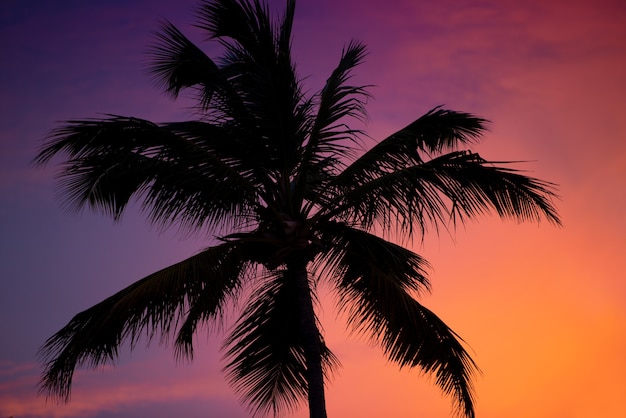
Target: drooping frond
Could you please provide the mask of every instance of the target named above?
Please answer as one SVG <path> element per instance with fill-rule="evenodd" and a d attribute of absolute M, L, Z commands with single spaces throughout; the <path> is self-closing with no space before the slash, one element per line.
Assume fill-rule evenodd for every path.
<path fill-rule="evenodd" d="M 389 282 L 381 282 L 381 285 L 403 288 L 405 291 L 419 294 L 430 291 L 430 284 L 426 275 L 429 264 L 425 259 L 408 249 L 367 232 L 353 227 L 343 223 L 331 221 L 318 226 L 319 238 L 325 245 L 315 264 L 316 274 L 321 277 L 333 277 L 339 281 L 344 276 L 349 254 L 354 261 L 359 256 L 359 264 L 353 267 L 367 272 L 369 276 L 380 276 Z M 385 287 L 377 289 L 381 295 L 385 295 Z"/>
<path fill-rule="evenodd" d="M 335 285 L 341 301 L 340 309 L 348 312 L 348 322 L 357 331 L 369 336 L 382 347 L 388 358 L 403 367 L 418 367 L 426 373 L 434 375 L 436 384 L 447 394 L 453 396 L 459 411 L 469 418 L 474 418 L 472 377 L 478 369 L 455 333 L 436 316 L 421 305 L 411 296 L 412 292 L 423 290 L 429 284 L 424 274 L 425 261 L 410 251 L 370 234 L 336 223 L 325 230 L 324 238 L 333 237 L 333 245 L 324 260 L 327 264 L 326 270 Z"/>
<path fill-rule="evenodd" d="M 337 188 L 335 198 L 327 203 L 330 209 L 327 214 L 343 219 L 358 220 L 367 230 L 377 224 L 388 230 L 394 225 L 409 236 L 417 231 L 423 234 L 428 225 L 435 226 L 444 225 L 450 220 L 462 222 L 493 210 L 501 217 L 523 221 L 539 221 L 544 218 L 555 224 L 559 224 L 560 220 L 551 199 L 556 197 L 553 184 L 521 174 L 519 170 L 506 167 L 507 162 L 490 162 L 469 151 L 453 151 L 426 161 L 410 161 L 403 166 L 399 160 L 392 163 L 395 167 L 379 168 L 373 160 L 369 169 L 361 168 L 357 176 L 353 170 L 352 182 L 348 183 L 343 172 L 340 176 L 345 184 Z M 352 166 L 345 170 L 352 170 Z"/>
<path fill-rule="evenodd" d="M 358 306 L 353 312 L 353 322 L 366 329 L 381 346 L 389 359 L 402 367 L 419 367 L 424 373 L 434 376 L 436 385 L 446 394 L 453 398 L 456 410 L 466 418 L 475 418 L 474 408 L 475 398 L 473 380 L 479 369 L 463 345 L 462 339 L 431 311 L 424 307 L 403 291 L 397 288 L 397 294 L 392 297 L 393 303 L 387 306 L 376 299 L 365 300 L 362 295 L 372 295 L 369 285 L 378 286 L 378 283 L 357 283 L 352 290 L 341 294 L 347 299 L 351 297 L 359 300 Z"/>
<path fill-rule="evenodd" d="M 176 222 L 185 227 L 217 226 L 226 221 L 242 221 L 251 215 L 258 201 L 259 185 L 242 164 L 234 158 L 237 142 L 231 140 L 231 133 L 222 127 L 203 122 L 166 124 L 158 125 L 145 120 L 116 116 L 100 119 L 70 121 L 51 134 L 34 161 L 38 164 L 44 164 L 57 154 L 65 154 L 68 158 L 61 168 L 60 179 L 61 191 L 69 207 L 80 209 L 87 205 L 119 218 L 132 197 L 143 200 L 143 205 L 153 222 L 166 226 Z M 191 127 L 197 130 L 202 129 L 202 137 L 194 136 Z"/>
<path fill-rule="evenodd" d="M 186 354 L 191 355 L 191 336 L 186 332 L 195 330 L 197 322 L 218 320 L 227 299 L 236 295 L 248 266 L 247 262 L 241 258 L 237 244 L 227 243 L 206 250 L 185 260 L 145 277 L 94 306 L 76 315 L 67 325 L 46 341 L 40 352 L 45 362 L 45 370 L 40 381 L 40 390 L 50 396 L 56 396 L 65 401 L 69 400 L 71 383 L 75 369 L 81 366 L 95 367 L 116 360 L 121 345 L 126 341 L 133 347 L 143 335 L 150 341 L 158 333 L 165 342 L 190 312 L 176 343 Z"/>
<path fill-rule="evenodd" d="M 295 283 L 288 271 L 276 271 L 252 296 L 248 305 L 235 326 L 234 330 L 225 342 L 226 356 L 229 361 L 225 368 L 228 378 L 235 388 L 256 413 L 265 414 L 271 411 L 275 414 L 295 409 L 301 401 L 307 400 L 308 384 L 306 378 L 306 364 L 303 346 L 303 329 L 301 325 L 301 310 L 295 297 Z M 328 375 L 337 364 L 337 360 L 325 345 L 320 334 L 323 371 Z"/>
<path fill-rule="evenodd" d="M 551 200 L 556 197 L 555 184 L 524 175 L 520 170 L 507 167 L 510 162 L 489 162 L 476 153 L 459 151 L 440 156 L 423 164 L 407 170 L 412 175 L 419 177 L 433 185 L 441 194 L 446 196 L 452 204 L 450 212 L 453 218 L 458 217 L 461 221 L 474 218 L 493 209 L 500 217 L 521 221 L 539 222 L 543 219 L 558 226 L 561 221 Z"/>

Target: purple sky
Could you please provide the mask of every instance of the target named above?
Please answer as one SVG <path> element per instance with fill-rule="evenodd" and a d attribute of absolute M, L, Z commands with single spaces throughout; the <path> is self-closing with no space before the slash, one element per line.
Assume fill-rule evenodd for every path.
<path fill-rule="evenodd" d="M 523 167 L 534 175 L 559 183 L 565 228 L 517 224 L 486 218 L 459 230 L 453 238 L 428 236 L 419 251 L 434 265 L 434 294 L 424 301 L 469 342 L 485 375 L 477 382 L 479 417 L 611 417 L 623 412 L 623 376 L 626 371 L 626 285 L 624 280 L 626 231 L 623 209 L 626 203 L 626 76 L 626 7 L 622 1 L 423 1 L 300 0 L 296 12 L 294 51 L 299 71 L 312 91 L 320 88 L 338 59 L 343 45 L 353 37 L 367 43 L 371 53 L 354 80 L 374 86 L 367 132 L 380 139 L 437 105 L 475 113 L 493 121 L 492 131 L 477 150 L 490 159 L 530 160 Z M 161 17 L 168 18 L 199 44 L 203 35 L 191 27 L 196 0 L 32 1 L 4 0 L 0 6 L 0 331 L 0 416 L 31 417 L 205 417 L 208 411 L 219 417 L 236 418 L 248 416 L 220 373 L 219 336 L 200 337 L 201 348 L 193 365 L 177 365 L 170 350 L 157 345 L 123 354 L 119 367 L 99 372 L 83 371 L 77 375 L 72 403 L 67 406 L 46 405 L 34 392 L 39 370 L 36 349 L 74 315 L 145 275 L 191 255 L 208 244 L 204 237 L 181 238 L 172 230 L 159 235 L 136 210 L 130 210 L 119 224 L 93 213 L 68 214 L 55 198 L 54 165 L 38 170 L 29 165 L 43 137 L 58 121 L 113 113 L 163 121 L 187 119 L 186 102 L 174 103 L 153 86 L 144 69 L 145 52 Z M 417 373 L 397 372 L 376 349 L 342 332 L 330 303 L 322 314 L 332 346 L 344 365 L 328 389 L 331 416 L 447 417 L 451 403 Z M 272 1 L 275 10 L 282 10 L 283 1 Z M 210 56 L 216 47 L 204 43 Z"/>

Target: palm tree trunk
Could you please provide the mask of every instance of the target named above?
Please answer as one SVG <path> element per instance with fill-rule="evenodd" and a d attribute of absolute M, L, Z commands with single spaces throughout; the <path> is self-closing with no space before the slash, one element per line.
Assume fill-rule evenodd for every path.
<path fill-rule="evenodd" d="M 297 290 L 298 303 L 301 309 L 300 316 L 303 339 L 303 346 L 307 370 L 308 394 L 308 398 L 310 418 L 327 418 L 324 389 L 324 377 L 322 367 L 322 361 L 321 344 L 319 332 L 316 322 L 313 305 L 311 291 L 308 280 L 308 276 L 306 268 L 306 263 L 299 263 L 288 266 L 292 270 Z"/>

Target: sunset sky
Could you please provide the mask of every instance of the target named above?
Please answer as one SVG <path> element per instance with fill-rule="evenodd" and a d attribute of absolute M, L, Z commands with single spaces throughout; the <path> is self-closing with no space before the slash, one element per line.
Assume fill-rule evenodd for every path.
<path fill-rule="evenodd" d="M 399 129 L 437 105 L 476 114 L 492 121 L 491 130 L 475 149 L 488 160 L 525 160 L 517 166 L 532 175 L 558 184 L 561 200 L 556 201 L 564 226 L 519 224 L 487 215 L 452 232 L 428 235 L 412 248 L 430 261 L 433 292 L 420 300 L 465 339 L 483 373 L 476 380 L 478 418 L 578 418 L 623 416 L 626 368 L 626 26 L 626 3 L 622 0 L 483 0 L 479 1 L 359 0 L 298 0 L 293 43 L 299 74 L 311 92 L 322 87 L 348 41 L 358 38 L 370 47 L 366 62 L 356 70 L 355 82 L 373 85 L 366 130 L 374 142 Z M 148 349 L 124 350 L 117 367 L 77 372 L 70 404 L 57 405 L 37 396 L 38 347 L 76 314 L 140 278 L 191 255 L 208 245 L 202 237 L 182 237 L 171 231 L 160 234 L 132 207 L 118 224 L 98 213 L 66 213 L 55 194 L 54 164 L 39 170 L 29 165 L 44 137 L 59 121 L 111 113 L 162 121 L 191 119 L 188 101 L 174 102 L 160 93 L 145 73 L 146 50 L 161 18 L 167 18 L 214 57 L 220 51 L 192 26 L 198 0 L 29 0 L 3 0 L 0 6 L 0 362 L 0 418 L 64 417 L 68 418 L 199 417 L 243 418 L 249 415 L 221 374 L 220 333 L 200 337 L 193 363 L 177 363 L 170 348 L 153 342 Z M 401 370 L 385 360 L 380 349 L 348 333 L 332 296 L 323 298 L 322 320 L 328 345 L 343 363 L 327 390 L 329 417 L 439 418 L 451 416 L 451 401 L 417 370 Z M 282 13 L 284 1 L 271 0 L 272 9 Z M 294 417 L 309 416 L 304 405 Z"/>

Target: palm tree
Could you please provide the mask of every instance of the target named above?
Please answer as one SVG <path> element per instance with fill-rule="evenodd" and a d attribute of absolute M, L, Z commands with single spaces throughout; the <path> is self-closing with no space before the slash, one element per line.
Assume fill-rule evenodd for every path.
<path fill-rule="evenodd" d="M 226 376 L 253 411 L 263 414 L 293 409 L 307 398 L 311 417 L 326 417 L 323 383 L 338 361 L 325 344 L 315 312 L 317 282 L 324 281 L 337 291 L 350 328 L 368 334 L 399 367 L 417 367 L 434 376 L 436 384 L 454 399 L 457 411 L 467 417 L 474 417 L 473 376 L 478 370 L 458 335 L 416 299 L 431 287 L 426 276 L 427 261 L 412 251 L 391 241 L 391 237 L 409 238 L 423 236 L 427 228 L 465 221 L 490 211 L 517 220 L 560 222 L 552 201 L 555 185 L 524 175 L 506 163 L 490 163 L 466 148 L 478 141 L 488 121 L 470 114 L 437 107 L 365 151 L 359 152 L 360 131 L 347 126 L 346 119 L 364 117 L 367 86 L 350 85 L 351 73 L 367 53 L 360 42 L 347 43 L 337 66 L 319 92 L 307 96 L 296 73 L 290 50 L 295 0 L 288 0 L 283 17 L 275 20 L 266 5 L 257 0 L 205 0 L 199 9 L 197 26 L 219 42 L 224 52 L 219 60 L 212 60 L 167 21 L 163 22 L 150 56 L 152 74 L 173 97 L 185 89 L 197 94 L 198 121 L 160 123 L 112 114 L 100 119 L 70 120 L 50 133 L 34 161 L 41 166 L 59 154 L 65 156 L 59 184 L 68 204 L 76 208 L 91 207 L 119 219 L 130 200 L 138 199 L 150 220 L 163 227 L 177 225 L 189 230 L 207 229 L 217 234 L 216 244 L 189 258 L 146 277 L 79 314 L 47 341 L 40 351 L 45 364 L 40 390 L 68 402 L 74 369 L 80 366 L 95 366 L 114 360 L 123 341 L 134 346 L 143 335 L 171 337 L 176 355 L 192 359 L 197 326 L 219 322 L 228 303 L 241 297 L 244 289 L 251 289 L 249 301 L 225 338 Z"/>

